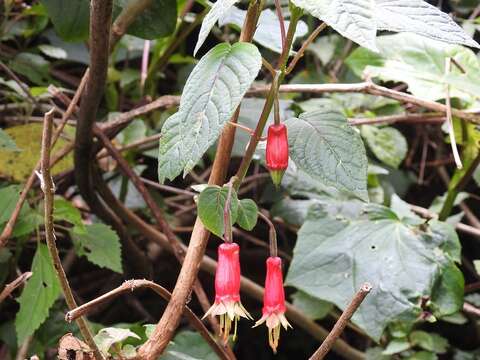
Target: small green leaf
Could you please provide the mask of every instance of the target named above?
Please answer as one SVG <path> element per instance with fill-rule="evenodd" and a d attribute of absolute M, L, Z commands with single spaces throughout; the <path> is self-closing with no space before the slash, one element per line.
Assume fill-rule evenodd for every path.
<path fill-rule="evenodd" d="M 408 349 L 412 346 L 406 338 L 397 338 L 389 342 L 386 348 L 382 353 L 384 355 L 391 355 L 399 353 Z"/>
<path fill-rule="evenodd" d="M 238 0 L 217 0 L 213 5 L 203 20 L 196 45 L 194 51 L 194 55 L 196 54 L 203 44 L 207 38 L 211 30 L 217 21 L 227 13 L 230 9 Z"/>
<path fill-rule="evenodd" d="M 436 354 L 431 352 L 425 351 L 419 351 L 421 352 L 417 352 L 412 355 L 404 359 L 406 360 L 437 360 L 438 358 Z"/>
<path fill-rule="evenodd" d="M 159 149 L 158 177 L 161 184 L 167 178 L 172 180 L 183 171 L 184 176 L 198 163 L 203 155 L 216 140 L 231 117 L 248 89 L 260 70 L 261 64 L 261 56 L 257 48 L 252 44 L 240 42 L 233 45 L 225 43 L 219 44 L 209 51 L 199 62 L 190 74 L 183 91 L 178 112 L 168 118 L 163 126 Z"/>
<path fill-rule="evenodd" d="M 198 332 L 186 331 L 182 331 L 177 334 L 173 340 L 168 346 L 163 356 L 162 354 L 161 360 L 218 360 L 219 358 L 208 344 Z"/>
<path fill-rule="evenodd" d="M 11 185 L 6 187 L 0 188 L 0 224 L 4 223 L 8 221 L 15 207 L 20 195 L 20 190 L 19 186 L 15 185 Z"/>
<path fill-rule="evenodd" d="M 87 38 L 89 30 L 89 0 L 41 0 L 41 2 L 45 7 L 56 31 L 60 37 L 66 41 L 79 41 L 84 40 Z"/>
<path fill-rule="evenodd" d="M 243 199 L 238 202 L 238 216 L 236 221 L 240 227 L 250 232 L 255 226 L 257 222 L 258 214 L 258 208 L 256 204 L 253 200 L 249 199 Z"/>
<path fill-rule="evenodd" d="M 38 46 L 39 50 L 44 54 L 52 58 L 57 59 L 66 59 L 67 57 L 67 53 L 64 49 L 50 45 L 46 44 L 42 44 Z"/>
<path fill-rule="evenodd" d="M 18 344 L 21 345 L 25 340 L 29 336 L 43 323 L 48 316 L 49 311 L 51 307 L 60 294 L 60 286 L 46 245 L 39 243 L 33 260 L 31 270 L 33 274 L 25 286 L 21 295 L 18 300 L 20 305 L 20 309 L 16 316 L 15 323 Z"/>
<path fill-rule="evenodd" d="M 297 291 L 292 295 L 293 301 L 293 305 L 300 309 L 303 313 L 309 317 L 314 320 L 318 320 L 322 319 L 328 315 L 333 309 L 333 304 L 329 302 L 321 300 L 317 298 L 311 296 L 301 291 Z"/>
<path fill-rule="evenodd" d="M 325 107 L 316 111 L 301 114 L 299 118 L 293 118 L 286 121 L 288 129 L 290 154 L 297 167 L 321 181 L 326 185 L 354 195 L 363 200 L 368 200 L 367 185 L 367 171 L 368 163 L 364 146 L 358 133 L 348 125 L 347 120 L 343 114 L 329 107 Z"/>
<path fill-rule="evenodd" d="M 176 0 L 152 0 L 150 5 L 139 15 L 127 29 L 127 34 L 129 34 L 143 39 L 152 40 L 170 35 L 175 29 L 177 17 L 177 7 Z M 124 8 L 136 0 L 114 0 L 114 16 L 117 16 L 123 8 Z"/>
<path fill-rule="evenodd" d="M 364 125 L 361 129 L 361 134 L 369 147 L 377 158 L 385 164 L 390 166 L 396 168 L 401 164 L 407 154 L 408 146 L 407 141 L 400 131 L 391 127 L 379 127 L 368 125 Z"/>
<path fill-rule="evenodd" d="M 0 150 L 9 151 L 20 151 L 20 150 L 16 145 L 14 141 L 7 133 L 2 130 L 4 129 L 0 129 Z"/>
<path fill-rule="evenodd" d="M 107 355 L 112 345 L 123 342 L 125 340 L 130 337 L 136 338 L 137 339 L 141 339 L 138 335 L 128 329 L 124 329 L 111 327 L 107 327 L 109 328 L 104 328 L 99 331 L 97 335 L 95 335 L 94 340 L 98 347 L 101 352 Z"/>
<path fill-rule="evenodd" d="M 104 224 L 94 224 L 85 226 L 85 233 L 80 233 L 70 232 L 75 244 L 79 255 L 86 256 L 89 261 L 101 267 L 104 267 L 116 272 L 121 273 L 123 272 L 121 258 L 121 246 L 118 234 L 108 226 Z"/>
<path fill-rule="evenodd" d="M 432 303 L 433 315 L 439 318 L 446 315 L 450 315 L 455 313 L 462 309 L 464 298 L 464 278 L 462 273 L 455 264 L 451 264 L 443 269 L 437 284 L 432 292 L 431 303 Z"/>
<path fill-rule="evenodd" d="M 410 334 L 410 340 L 414 346 L 418 346 L 423 349 L 429 351 L 436 353 L 442 354 L 446 352 L 449 344 L 447 340 L 441 336 L 437 334 L 433 333 L 428 333 L 424 331 L 415 331 Z"/>
<path fill-rule="evenodd" d="M 55 221 L 60 221 L 62 220 L 74 225 L 74 231 L 77 233 L 86 233 L 85 225 L 83 222 L 80 211 L 70 202 L 62 197 L 56 196 L 54 202 L 54 209 L 53 216 Z"/>
<path fill-rule="evenodd" d="M 199 194 L 197 206 L 199 216 L 202 222 L 207 229 L 217 236 L 222 237 L 224 233 L 224 212 L 225 204 L 228 194 L 228 189 L 226 186 L 222 188 L 218 186 L 209 186 Z M 239 206 L 236 192 L 232 188 L 231 199 L 230 213 L 232 225 L 236 222 L 238 215 L 238 208 Z"/>

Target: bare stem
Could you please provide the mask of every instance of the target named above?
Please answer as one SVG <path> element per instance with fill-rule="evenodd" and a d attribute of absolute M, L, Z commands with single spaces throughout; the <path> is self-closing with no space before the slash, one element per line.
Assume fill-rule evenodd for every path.
<path fill-rule="evenodd" d="M 41 157 L 41 186 L 44 193 L 44 201 L 45 233 L 47 245 L 58 278 L 67 304 L 70 310 L 77 307 L 75 300 L 62 265 L 60 257 L 57 249 L 53 223 L 53 208 L 55 189 L 50 171 L 50 160 L 52 133 L 54 109 L 51 109 L 45 116 L 42 138 Z M 86 322 L 83 318 L 78 318 L 77 324 L 83 337 L 88 345 L 94 352 L 96 360 L 104 359 L 94 341 L 91 333 Z"/>
<path fill-rule="evenodd" d="M 369 283 L 364 283 L 361 288 L 356 294 L 348 306 L 337 321 L 332 330 L 325 339 L 321 345 L 310 358 L 310 360 L 320 360 L 324 358 L 330 350 L 336 341 L 340 336 L 346 327 L 348 322 L 353 315 L 357 310 L 365 298 L 371 291 L 372 287 Z"/>
<path fill-rule="evenodd" d="M 236 179 L 235 177 L 232 177 L 228 183 L 227 185 L 228 189 L 228 191 L 224 207 L 223 215 L 224 219 L 224 241 L 227 243 L 232 243 L 233 241 L 232 229 L 231 216 L 231 201 L 233 189 L 233 185 Z"/>
<path fill-rule="evenodd" d="M 445 93 L 446 91 L 446 113 L 448 128 L 448 130 L 452 151 L 457 168 L 458 169 L 462 169 L 463 167 L 459 153 L 455 137 L 455 134 L 453 126 L 452 111 L 451 104 L 450 91 L 450 87 L 447 83 Z M 448 76 L 450 72 L 451 66 L 451 58 L 447 57 L 445 60 L 445 75 Z"/>
<path fill-rule="evenodd" d="M 0 304 L 18 287 L 26 281 L 32 276 L 32 272 L 25 272 L 4 287 L 0 294 Z"/>
<path fill-rule="evenodd" d="M 130 293 L 137 289 L 144 288 L 149 288 L 162 297 L 165 301 L 169 301 L 171 297 L 171 293 L 161 286 L 151 281 L 142 279 L 144 280 L 128 280 L 118 287 L 78 307 L 73 309 L 66 313 L 65 320 L 70 322 L 92 311 L 98 306 L 119 296 L 125 293 Z M 207 342 L 221 359 L 230 359 L 222 347 L 218 344 L 205 326 L 201 321 L 189 307 L 185 306 L 182 312 L 191 324 L 201 335 Z"/>
<path fill-rule="evenodd" d="M 312 32 L 302 45 L 298 52 L 297 52 L 292 60 L 289 65 L 286 71 L 286 74 L 290 74 L 293 70 L 295 67 L 297 63 L 304 55 L 304 53 L 306 49 L 315 39 L 328 25 L 326 23 L 322 23 Z"/>
<path fill-rule="evenodd" d="M 280 0 L 275 0 L 275 6 L 277 15 L 279 22 L 281 38 L 282 48 L 282 52 L 284 52 L 287 45 L 286 42 L 285 23 L 281 7 Z"/>
<path fill-rule="evenodd" d="M 259 210 L 258 215 L 268 224 L 269 228 L 269 244 L 270 256 L 273 257 L 277 257 L 278 255 L 277 237 L 275 227 L 274 225 L 267 216 L 260 211 Z"/>

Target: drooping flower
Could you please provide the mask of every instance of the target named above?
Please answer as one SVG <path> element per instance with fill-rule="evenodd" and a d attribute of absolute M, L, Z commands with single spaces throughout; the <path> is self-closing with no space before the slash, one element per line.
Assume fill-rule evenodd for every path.
<path fill-rule="evenodd" d="M 232 322 L 234 323 L 234 330 L 233 339 L 235 340 L 237 332 L 237 321 L 242 317 L 252 319 L 250 315 L 242 305 L 240 299 L 240 275 L 239 246 L 235 243 L 223 243 L 218 248 L 218 263 L 215 278 L 215 302 L 204 316 L 204 318 L 209 315 L 213 316 L 220 315 L 220 334 L 226 342 L 230 333 Z"/>
<path fill-rule="evenodd" d="M 269 257 L 266 261 L 267 270 L 266 275 L 262 318 L 256 322 L 255 327 L 265 322 L 268 329 L 269 344 L 275 353 L 277 349 L 280 336 L 280 326 L 282 325 L 286 331 L 290 327 L 291 327 L 284 314 L 286 310 L 285 301 L 285 296 L 283 284 L 282 265 L 282 260 L 278 257 Z"/>
<path fill-rule="evenodd" d="M 277 186 L 280 184 L 284 173 L 288 166 L 288 157 L 289 159 L 287 129 L 284 124 L 274 124 L 269 126 L 268 130 L 266 148 L 266 163 L 270 173 L 273 183 Z"/>

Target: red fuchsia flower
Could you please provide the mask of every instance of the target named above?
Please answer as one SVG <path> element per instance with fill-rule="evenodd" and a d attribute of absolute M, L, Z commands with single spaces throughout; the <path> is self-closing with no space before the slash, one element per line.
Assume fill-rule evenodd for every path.
<path fill-rule="evenodd" d="M 284 289 L 283 284 L 282 265 L 282 261 L 280 257 L 269 257 L 266 261 L 267 268 L 265 284 L 264 299 L 262 314 L 262 318 L 256 322 L 255 327 L 265 322 L 268 329 L 269 344 L 275 353 L 277 349 L 280 336 L 280 324 L 286 330 L 291 327 L 284 314 L 286 310 Z"/>
<path fill-rule="evenodd" d="M 266 148 L 266 163 L 271 175 L 273 183 L 277 186 L 280 184 L 284 173 L 288 166 L 288 159 L 289 157 L 288 146 L 287 127 L 283 124 L 274 124 L 269 126 L 268 130 Z"/>
<path fill-rule="evenodd" d="M 239 246 L 235 243 L 223 243 L 218 248 L 218 263 L 215 278 L 215 302 L 204 316 L 204 318 L 209 315 L 213 316 L 220 315 L 220 334 L 226 341 L 230 333 L 232 322 L 234 322 L 234 333 L 233 338 L 235 341 L 237 330 L 237 322 L 241 317 L 253 319 L 240 302 L 240 275 Z"/>

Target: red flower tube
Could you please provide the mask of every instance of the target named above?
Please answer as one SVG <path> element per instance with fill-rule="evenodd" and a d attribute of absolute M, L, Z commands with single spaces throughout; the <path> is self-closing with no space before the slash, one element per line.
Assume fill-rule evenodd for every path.
<path fill-rule="evenodd" d="M 226 341 L 230 333 L 232 321 L 234 322 L 234 333 L 233 337 L 235 341 L 237 330 L 237 321 L 242 317 L 252 319 L 250 315 L 242 305 L 240 299 L 240 275 L 239 246 L 235 243 L 223 243 L 218 248 L 218 263 L 215 278 L 215 302 L 204 316 L 204 318 L 209 315 L 213 316 L 220 315 L 220 334 Z"/>
<path fill-rule="evenodd" d="M 280 184 L 284 173 L 288 166 L 288 157 L 289 159 L 287 129 L 284 124 L 274 124 L 269 126 L 268 130 L 266 148 L 266 163 L 271 175 L 273 183 L 277 186 Z"/>
<path fill-rule="evenodd" d="M 256 322 L 255 327 L 265 322 L 268 329 L 269 344 L 275 353 L 277 349 L 280 336 L 280 324 L 287 330 L 289 326 L 291 327 L 284 314 L 286 310 L 284 289 L 283 285 L 282 264 L 281 258 L 277 257 L 269 257 L 266 261 L 267 270 L 266 275 L 262 318 Z"/>

